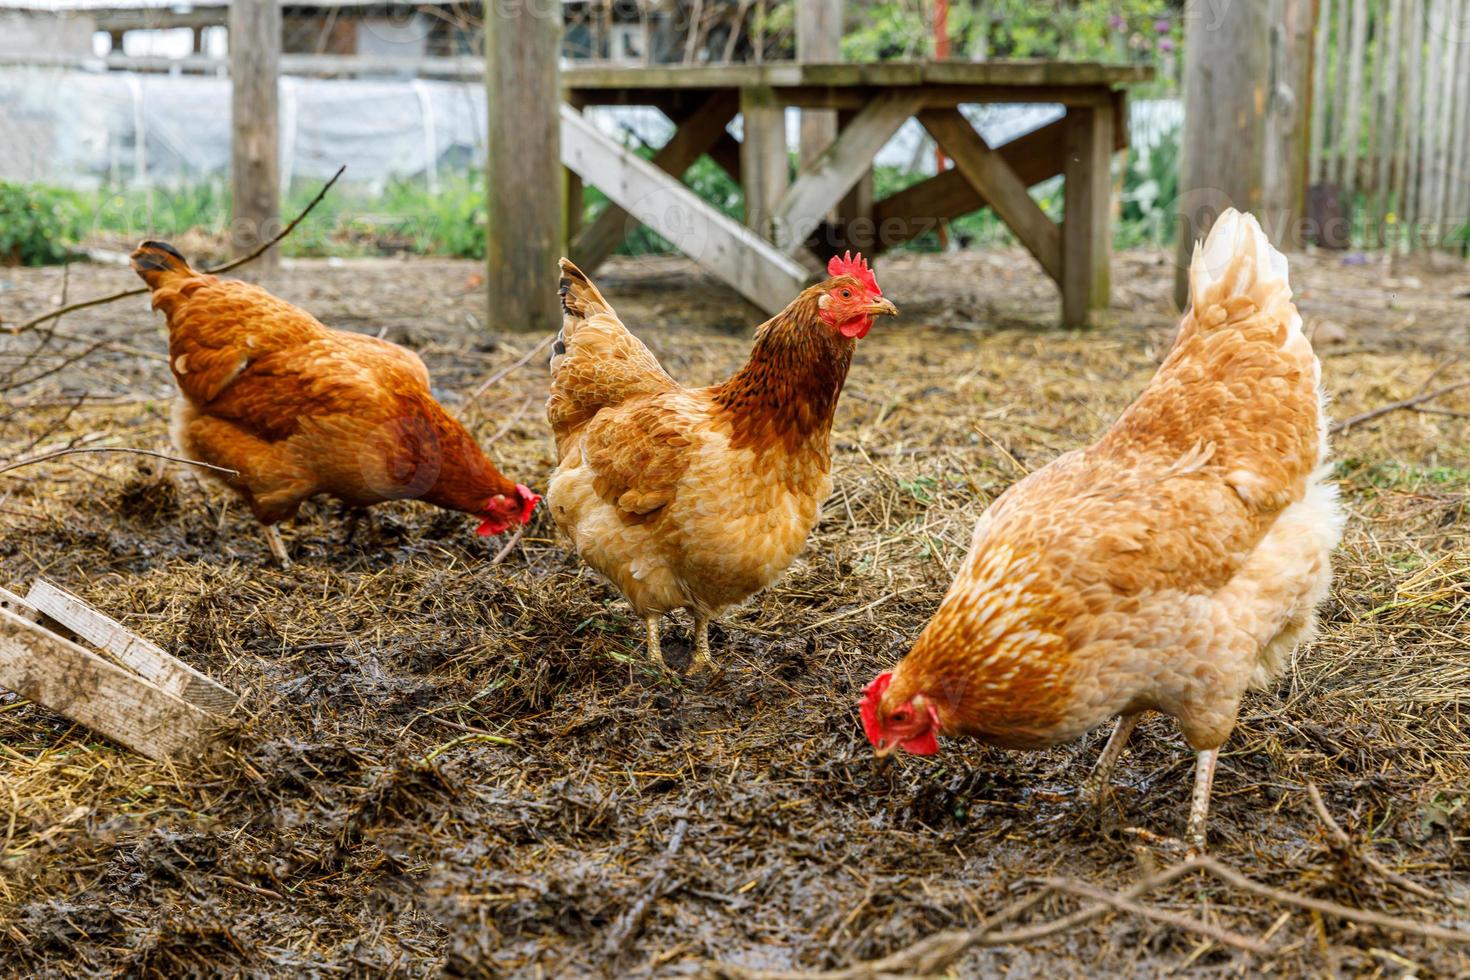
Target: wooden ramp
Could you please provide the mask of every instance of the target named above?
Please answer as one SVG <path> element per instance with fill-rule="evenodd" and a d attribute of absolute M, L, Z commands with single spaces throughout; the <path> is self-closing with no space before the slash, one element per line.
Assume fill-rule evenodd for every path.
<path fill-rule="evenodd" d="M 0 689 L 11 690 L 152 759 L 163 760 L 199 751 L 223 728 L 239 700 L 234 693 L 50 582 L 38 580 L 24 599 L 0 588 Z M 95 645 L 101 654 L 80 645 L 79 639 Z"/>
<path fill-rule="evenodd" d="M 774 314 L 786 306 L 809 282 L 805 268 L 754 231 L 716 210 L 676 177 L 605 136 L 577 110 L 564 104 L 561 108 L 561 151 L 563 164 L 585 182 L 596 186 L 632 221 L 648 226 L 686 255 L 768 313 Z"/>

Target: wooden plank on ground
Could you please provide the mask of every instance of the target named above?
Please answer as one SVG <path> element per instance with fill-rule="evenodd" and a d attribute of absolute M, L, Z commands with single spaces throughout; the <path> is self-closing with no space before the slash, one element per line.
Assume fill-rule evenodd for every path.
<path fill-rule="evenodd" d="M 803 268 L 759 235 L 710 206 L 675 178 L 603 135 L 595 126 L 570 107 L 564 106 L 561 112 L 562 163 L 599 189 L 612 201 L 768 313 L 778 312 L 806 286 L 807 277 Z"/>
<path fill-rule="evenodd" d="M 223 716 L 228 715 L 238 703 L 239 697 L 217 682 L 153 644 L 137 636 L 116 621 L 92 608 L 76 596 L 43 579 L 37 579 L 25 600 L 33 608 L 114 657 L 122 664 L 162 690 L 208 712 Z"/>
<path fill-rule="evenodd" d="M 17 693 L 150 758 L 160 760 L 197 751 L 220 725 L 219 718 L 165 691 L 134 674 L 8 610 L 0 609 L 0 687 Z"/>
<path fill-rule="evenodd" d="M 854 116 L 848 125 L 787 191 L 775 212 L 773 240 L 780 249 L 790 255 L 800 248 L 824 218 L 870 169 L 875 156 L 905 121 L 917 112 L 923 102 L 923 92 L 892 91 L 881 94 Z"/>
<path fill-rule="evenodd" d="M 711 94 L 700 107 L 683 120 L 675 119 L 676 131 L 670 139 L 652 158 L 652 164 L 679 179 L 704 154 L 712 150 L 721 137 L 728 137 L 726 127 L 738 111 L 738 97 L 731 91 L 720 91 Z M 614 252 L 630 232 L 633 224 L 627 211 L 615 204 L 610 205 L 572 240 L 569 257 L 585 272 L 591 273 Z"/>
<path fill-rule="evenodd" d="M 954 162 L 956 167 L 986 200 L 1027 249 L 1035 256 L 1049 276 L 1059 283 L 1062 279 L 1061 246 L 1061 230 L 1046 215 L 1031 197 L 1024 182 L 996 151 L 987 144 L 966 117 L 957 109 L 928 109 L 919 114 L 919 121 Z"/>

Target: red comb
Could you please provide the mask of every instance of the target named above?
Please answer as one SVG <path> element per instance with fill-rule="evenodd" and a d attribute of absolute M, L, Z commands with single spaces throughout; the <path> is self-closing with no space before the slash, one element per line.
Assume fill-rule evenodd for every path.
<path fill-rule="evenodd" d="M 882 672 L 865 687 L 860 711 L 866 735 L 871 744 L 877 745 L 881 734 L 877 722 L 877 710 L 878 704 L 891 681 L 891 672 Z"/>
<path fill-rule="evenodd" d="M 849 251 L 840 258 L 834 255 L 830 260 L 828 266 L 829 277 L 850 276 L 857 279 L 864 284 L 869 291 L 878 296 L 883 295 L 867 262 L 860 253 L 855 256 Z"/>

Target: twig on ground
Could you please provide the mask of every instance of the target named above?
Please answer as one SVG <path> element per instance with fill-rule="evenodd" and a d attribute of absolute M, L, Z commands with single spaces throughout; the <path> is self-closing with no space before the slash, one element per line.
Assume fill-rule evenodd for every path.
<path fill-rule="evenodd" d="M 469 401 L 475 401 L 494 385 L 514 371 L 527 363 L 539 352 L 551 344 L 556 338 L 557 334 L 550 334 L 518 360 L 487 378 L 470 396 Z"/>
<path fill-rule="evenodd" d="M 1329 430 L 1333 435 L 1342 432 L 1353 427 L 1399 410 L 1410 409 L 1450 393 L 1470 387 L 1470 380 L 1465 380 L 1378 407 L 1349 417 L 1333 424 Z"/>
<path fill-rule="evenodd" d="M 220 274 L 231 271 L 257 258 L 289 235 L 297 226 L 317 205 L 345 171 L 344 164 L 324 185 L 302 211 L 274 237 L 245 255 L 217 268 L 205 270 L 208 274 Z M 143 286 L 92 299 L 66 305 L 14 327 L 0 326 L 0 333 L 16 335 L 30 331 L 47 322 L 76 311 L 102 305 L 149 292 L 149 287 Z"/>
<path fill-rule="evenodd" d="M 198 461 L 149 450 L 119 447 L 73 447 L 46 453 L 30 458 L 18 460 L 0 467 L 0 474 L 64 457 L 83 454 L 134 454 L 208 469 L 232 476 L 239 476 L 238 471 Z"/>
<path fill-rule="evenodd" d="M 1196 933 L 1218 943 L 1264 956 L 1272 953 L 1271 947 L 1264 943 L 1183 914 L 1140 904 L 1103 889 L 1078 881 L 1062 879 L 1051 879 L 1046 882 L 1053 890 L 1108 904 L 1120 910 L 1169 925 L 1182 930 Z"/>
<path fill-rule="evenodd" d="M 516 531 L 495 556 L 490 560 L 489 565 L 494 566 L 500 564 L 510 553 L 520 541 L 524 532 L 524 525 Z"/>
<path fill-rule="evenodd" d="M 668 864 L 682 847 L 688 827 L 688 819 L 680 818 L 676 823 L 667 845 L 660 859 L 661 866 L 638 898 L 619 921 L 616 927 L 608 936 L 604 946 L 605 955 L 610 959 L 618 957 L 626 945 L 641 929 L 643 920 L 652 904 L 665 893 L 668 874 Z"/>
<path fill-rule="evenodd" d="M 1426 899 L 1457 905 L 1457 901 L 1423 886 L 1390 869 L 1364 850 L 1356 846 L 1327 809 L 1317 786 L 1308 782 L 1307 788 L 1310 799 L 1320 819 L 1331 835 L 1343 849 L 1363 861 L 1364 865 L 1394 885 L 1410 893 Z"/>
<path fill-rule="evenodd" d="M 1232 886 L 1259 896 L 1361 924 L 1403 932 L 1453 943 L 1470 945 L 1470 933 L 1406 919 L 1354 908 L 1328 901 L 1299 895 L 1259 883 L 1228 866 L 1204 855 L 1196 860 L 1198 865 Z"/>

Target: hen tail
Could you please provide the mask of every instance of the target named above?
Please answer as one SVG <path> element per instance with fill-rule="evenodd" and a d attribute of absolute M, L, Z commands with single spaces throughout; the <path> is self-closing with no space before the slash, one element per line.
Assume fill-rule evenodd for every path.
<path fill-rule="evenodd" d="M 214 279 L 191 268 L 184 257 L 172 246 L 166 242 L 145 240 L 131 254 L 131 266 L 153 291 L 153 307 L 171 314 L 174 305 L 181 296 L 180 287 L 189 282 L 208 281 Z"/>
<path fill-rule="evenodd" d="M 1310 356 L 1310 344 L 1304 341 L 1301 317 L 1292 303 L 1287 258 L 1271 244 L 1254 216 L 1228 208 L 1216 221 L 1204 243 L 1195 245 L 1189 275 L 1191 308 L 1184 321 L 1183 332 L 1208 331 L 1259 311 L 1275 322 L 1285 325 L 1290 336 L 1301 337 Z"/>
<path fill-rule="evenodd" d="M 678 387 L 643 343 L 629 332 L 594 284 L 570 261 L 562 258 L 560 288 L 564 322 L 556 340 L 550 362 L 552 380 L 547 409 L 560 454 L 564 455 L 571 440 L 601 408 L 619 405 L 633 397 L 664 391 Z"/>

